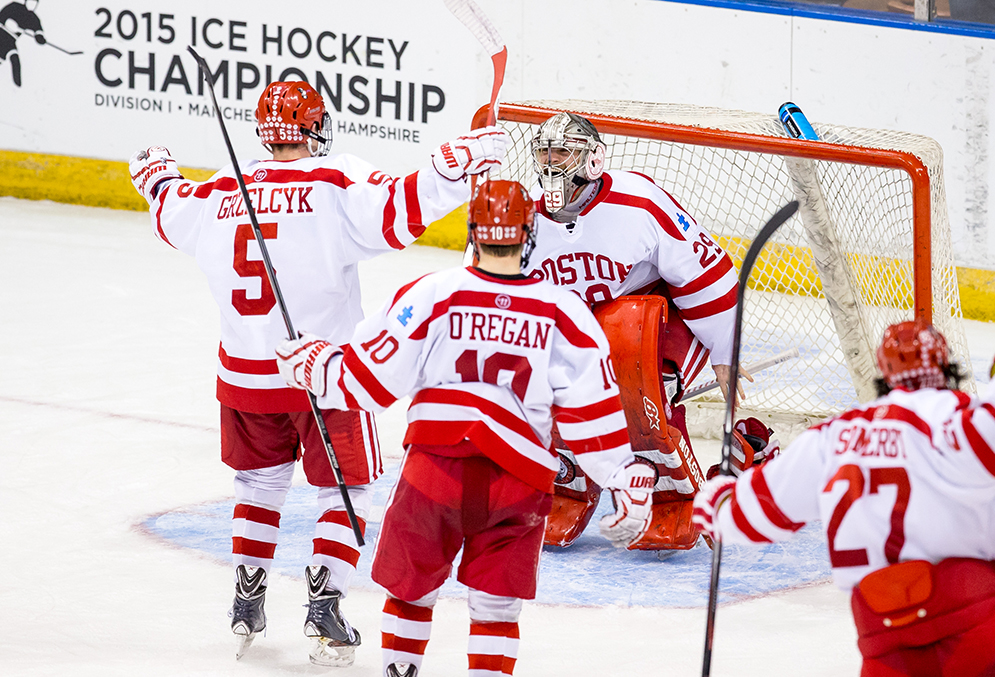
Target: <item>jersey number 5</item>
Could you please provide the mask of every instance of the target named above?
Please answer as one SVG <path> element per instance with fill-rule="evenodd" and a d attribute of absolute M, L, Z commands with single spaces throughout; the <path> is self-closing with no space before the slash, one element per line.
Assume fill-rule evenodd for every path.
<path fill-rule="evenodd" d="M 848 487 L 834 510 L 827 529 L 827 533 L 831 566 L 835 568 L 840 567 L 865 566 L 869 564 L 866 548 L 837 550 L 835 544 L 837 532 L 847 512 L 853 504 L 864 495 L 865 481 L 863 472 L 858 465 L 848 464 L 840 467 L 823 490 L 827 494 L 838 481 L 847 481 Z M 885 555 L 888 562 L 892 564 L 897 563 L 905 540 L 904 527 L 904 517 L 910 495 L 910 484 L 906 470 L 901 467 L 888 467 L 884 468 L 871 468 L 869 472 L 869 494 L 877 494 L 881 485 L 895 485 L 897 490 L 896 500 L 891 512 L 891 529 L 885 545 Z"/>
<path fill-rule="evenodd" d="M 248 260 L 248 242 L 255 239 L 251 223 L 238 224 L 235 232 L 233 268 L 241 278 L 260 278 L 260 298 L 248 298 L 245 289 L 236 289 L 231 292 L 231 304 L 239 314 L 244 316 L 267 315 L 276 304 L 275 296 L 266 274 L 265 266 L 262 260 Z M 277 223 L 259 223 L 261 233 L 264 239 L 275 239 L 277 235 Z"/>

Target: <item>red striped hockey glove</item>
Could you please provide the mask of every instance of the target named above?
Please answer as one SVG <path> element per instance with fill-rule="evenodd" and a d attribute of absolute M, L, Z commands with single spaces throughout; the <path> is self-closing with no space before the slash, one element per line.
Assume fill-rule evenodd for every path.
<path fill-rule="evenodd" d="M 318 396 L 324 396 L 326 391 L 326 374 L 328 361 L 335 355 L 341 353 L 341 349 L 313 334 L 303 332 L 300 339 L 282 341 L 276 348 L 277 364 L 280 374 L 290 387 L 309 391 Z"/>
<path fill-rule="evenodd" d="M 171 179 L 184 178 L 178 169 L 177 163 L 171 156 L 167 148 L 157 146 L 153 146 L 146 149 L 137 151 L 132 155 L 129 161 L 129 171 L 132 182 L 137 191 L 151 204 L 158 192 L 157 188 L 163 180 Z"/>
<path fill-rule="evenodd" d="M 707 481 L 694 497 L 692 521 L 700 529 L 702 533 L 714 540 L 718 539 L 715 518 L 718 511 L 725 500 L 732 496 L 737 479 L 731 476 L 718 476 Z"/>
<path fill-rule="evenodd" d="M 509 141 L 509 135 L 497 125 L 475 130 L 452 141 L 442 144 L 432 155 L 433 167 L 445 178 L 454 181 L 463 179 L 468 175 L 475 175 L 493 168 L 499 167 L 504 158 Z"/>
<path fill-rule="evenodd" d="M 611 491 L 613 502 L 616 510 L 614 514 L 604 516 L 599 523 L 600 533 L 618 548 L 626 548 L 640 539 L 649 527 L 652 514 L 652 494 L 656 479 L 656 470 L 647 464 L 634 460 L 613 475 L 604 487 Z"/>
<path fill-rule="evenodd" d="M 748 468 L 762 464 L 780 453 L 779 441 L 771 436 L 775 433 L 759 420 L 752 418 L 741 419 L 735 423 L 731 449 L 730 468 L 734 476 L 739 476 Z M 710 467 L 705 477 L 711 479 L 718 474 L 720 464 Z"/>

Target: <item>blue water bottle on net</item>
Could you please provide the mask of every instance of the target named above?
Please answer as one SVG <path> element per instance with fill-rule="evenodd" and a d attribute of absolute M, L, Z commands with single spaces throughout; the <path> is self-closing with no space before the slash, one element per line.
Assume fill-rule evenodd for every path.
<path fill-rule="evenodd" d="M 795 139 L 814 140 L 819 140 L 818 136 L 804 114 L 798 106 L 791 102 L 786 102 L 780 106 L 779 111 L 780 120 L 788 135 Z"/>

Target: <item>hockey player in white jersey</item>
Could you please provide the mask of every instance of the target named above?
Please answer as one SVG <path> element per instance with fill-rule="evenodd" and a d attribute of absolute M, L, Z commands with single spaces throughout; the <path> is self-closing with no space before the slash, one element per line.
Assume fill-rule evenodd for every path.
<path fill-rule="evenodd" d="M 201 184 L 183 178 L 165 147 L 152 147 L 131 157 L 131 175 L 137 189 L 149 201 L 155 235 L 169 245 L 196 258 L 221 312 L 217 392 L 221 407 L 221 460 L 236 470 L 233 524 L 233 558 L 236 569 L 236 593 L 232 611 L 232 630 L 241 639 L 237 656 L 265 626 L 264 595 L 277 541 L 281 511 L 299 457 L 309 482 L 318 487 L 319 518 L 316 526 L 312 563 L 306 570 L 310 603 L 304 633 L 313 638 L 311 660 L 319 664 L 350 665 L 360 638 L 342 617 L 338 602 L 345 597 L 360 554 L 306 395 L 287 386 L 279 374 L 273 351 L 286 332 L 231 165 Z M 319 94 L 305 82 L 273 82 L 262 92 L 256 113 L 258 136 L 274 159 L 246 162 L 240 168 L 292 319 L 334 341 L 347 342 L 362 317 L 357 262 L 411 244 L 429 224 L 464 203 L 468 197 L 467 175 L 482 172 L 502 161 L 507 135 L 495 128 L 480 130 L 438 148 L 428 168 L 394 179 L 354 155 L 328 155 L 332 124 Z M 364 529 L 370 506 L 370 485 L 383 471 L 373 415 L 362 411 L 325 411 L 324 418 L 360 525 Z"/>
<path fill-rule="evenodd" d="M 636 454 L 654 462 L 659 473 L 652 526 L 634 549 L 691 548 L 698 536 L 691 523 L 691 500 L 704 478 L 691 449 L 680 397 L 710 358 L 718 381 L 725 394 L 729 378 L 738 276 L 730 258 L 685 209 L 644 174 L 605 169 L 606 147 L 594 125 L 583 116 L 561 112 L 543 123 L 530 144 L 542 194 L 537 205 L 537 222 L 543 234 L 525 272 L 571 290 L 594 307 L 608 335 L 620 377 L 620 385 Z M 570 453 L 562 453 L 564 466 L 547 535 L 547 544 L 568 545 L 580 534 L 596 507 L 600 492 L 576 468 Z M 753 420 L 748 426 L 757 443 L 756 461 L 762 460 L 771 433 L 766 427 Z M 623 303 L 607 303 L 626 295 L 640 295 Z M 645 390 L 661 391 L 659 396 L 644 398 Z M 645 353 L 647 345 L 656 348 L 653 356 Z M 604 323 L 608 315 L 614 318 L 610 327 Z"/>
<path fill-rule="evenodd" d="M 612 379 L 608 341 L 586 305 L 571 293 L 519 273 L 533 241 L 533 203 L 520 183 L 492 180 L 481 185 L 470 204 L 470 241 L 479 253 L 479 265 L 433 273 L 402 287 L 379 314 L 361 322 L 351 343 L 341 347 L 313 336 L 283 343 L 277 351 L 285 379 L 314 393 L 323 407 L 379 410 L 411 393 L 403 466 L 382 524 L 373 565 L 373 579 L 387 590 L 383 627 L 384 677 L 414 677 L 419 674 L 438 594 L 461 547 L 463 554 L 456 578 L 469 587 L 469 666 L 471 677 L 511 676 L 516 661 L 522 600 L 535 597 L 538 562 L 558 461 L 549 448 L 553 417 L 584 470 L 613 493 L 617 512 L 602 519 L 601 531 L 620 548 L 638 539 L 648 524 L 653 468 L 634 459 L 628 441 L 618 388 Z"/>
<path fill-rule="evenodd" d="M 883 375 L 881 398 L 850 410 L 808 430 L 775 459 L 736 478 L 722 476 L 709 480 L 695 499 L 695 521 L 707 533 L 727 544 L 756 544 L 784 540 L 811 520 L 821 520 L 827 537 L 834 580 L 839 587 L 850 592 L 865 677 L 912 675 L 995 675 L 995 488 L 995 411 L 991 394 L 975 399 L 956 389 L 957 371 L 949 363 L 946 341 L 938 331 L 919 320 L 889 326 L 876 356 Z"/>

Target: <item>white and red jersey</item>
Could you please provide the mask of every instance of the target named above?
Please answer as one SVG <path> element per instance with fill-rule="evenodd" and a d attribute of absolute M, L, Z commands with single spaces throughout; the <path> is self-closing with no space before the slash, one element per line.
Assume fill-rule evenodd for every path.
<path fill-rule="evenodd" d="M 755 543 L 786 539 L 806 522 L 820 518 L 828 539 L 829 555 L 836 584 L 848 591 L 869 573 L 900 561 L 920 559 L 936 563 L 951 556 L 995 560 L 995 406 L 959 391 L 924 389 L 913 392 L 898 390 L 868 404 L 846 412 L 803 433 L 782 454 L 765 465 L 745 473 L 737 480 L 733 497 L 722 505 L 718 516 L 718 530 L 725 543 Z"/>
<path fill-rule="evenodd" d="M 550 449 L 552 416 L 556 415 L 559 432 L 588 474 L 602 486 L 623 465 L 633 460 L 617 385 L 612 378 L 607 338 L 585 304 L 571 293 L 531 278 L 492 275 L 473 268 L 457 268 L 427 275 L 402 288 L 380 313 L 361 322 L 351 343 L 328 363 L 326 394 L 317 400 L 322 408 L 382 410 L 401 397 L 413 393 L 404 443 L 451 446 L 467 440 L 507 471 L 541 491 L 551 492 L 560 461 Z"/>
<path fill-rule="evenodd" d="M 570 289 L 591 304 L 630 294 L 662 278 L 681 316 L 698 340 L 711 352 L 712 364 L 729 364 L 731 360 L 737 289 L 737 275 L 730 258 L 705 230 L 667 193 L 642 174 L 620 171 L 605 171 L 600 191 L 582 211 L 572 227 L 551 220 L 538 196 L 536 245 L 529 262 L 527 274 Z"/>
<path fill-rule="evenodd" d="M 342 343 L 349 339 L 362 316 L 357 263 L 383 252 L 405 248 L 424 232 L 427 225 L 466 202 L 469 192 L 465 181 L 448 181 L 430 167 L 402 178 L 391 178 L 355 156 L 336 155 L 285 161 L 249 161 L 241 170 L 293 324 Z M 218 369 L 218 400 L 235 409 L 257 414 L 309 410 L 305 393 L 287 387 L 276 367 L 275 347 L 288 333 L 269 282 L 232 166 L 227 167 L 203 183 L 175 179 L 162 186 L 150 209 L 156 237 L 197 259 L 221 312 L 221 335 Z"/>

